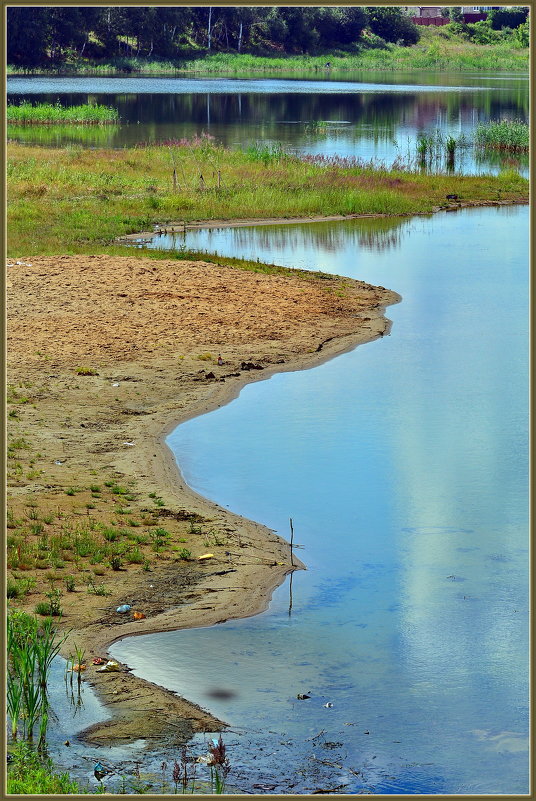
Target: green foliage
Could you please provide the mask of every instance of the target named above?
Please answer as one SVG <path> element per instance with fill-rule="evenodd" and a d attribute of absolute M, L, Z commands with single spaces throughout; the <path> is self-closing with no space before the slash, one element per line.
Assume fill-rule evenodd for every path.
<path fill-rule="evenodd" d="M 530 43 L 530 25 L 528 19 L 526 22 L 517 27 L 514 31 L 514 38 L 517 43 L 520 47 L 528 48 Z"/>
<path fill-rule="evenodd" d="M 45 795 L 62 794 L 76 794 L 82 792 L 78 784 L 66 773 L 56 774 L 52 761 L 48 758 L 42 756 L 27 743 L 18 743 L 10 752 L 12 760 L 8 767 L 7 776 L 7 794 L 14 794 Z"/>
<path fill-rule="evenodd" d="M 509 8 L 496 8 L 491 10 L 488 15 L 489 22 L 493 30 L 500 30 L 504 28 L 514 29 L 525 23 L 527 19 L 528 8 L 515 7 Z"/>
<path fill-rule="evenodd" d="M 62 591 L 56 588 L 45 594 L 49 601 L 47 602 L 39 602 L 35 608 L 35 612 L 40 615 L 48 617 L 61 617 L 62 613 L 61 602 Z"/>
<path fill-rule="evenodd" d="M 40 743 L 45 736 L 48 719 L 47 711 L 48 707 L 47 684 L 51 663 L 58 653 L 63 640 L 58 640 L 57 631 L 50 618 L 41 623 L 34 617 L 22 612 L 13 611 L 9 614 L 7 620 L 7 691 L 8 713 L 11 720 L 11 731 L 13 740 L 17 738 L 19 721 L 22 720 L 24 734 L 30 741 L 33 737 L 34 725 L 41 718 Z"/>
<path fill-rule="evenodd" d="M 99 375 L 98 371 L 93 368 L 85 367 L 80 367 L 75 370 L 75 371 L 77 375 L 82 376 L 97 376 Z"/>
<path fill-rule="evenodd" d="M 517 120 L 503 120 L 499 121 L 492 121 L 478 125 L 475 134 L 475 138 L 476 144 L 484 148 L 508 151 L 513 152 L 526 152 L 529 148 L 529 126 L 524 122 Z"/>
<path fill-rule="evenodd" d="M 462 10 L 462 7 L 451 7 L 449 10 L 449 15 L 452 22 L 461 23 L 464 21 Z"/>
<path fill-rule="evenodd" d="M 54 104 L 40 103 L 33 105 L 28 101 L 24 101 L 17 105 L 13 104 L 7 104 L 6 114 L 8 123 L 29 124 L 59 124 L 63 123 L 84 124 L 96 124 L 100 125 L 120 122 L 117 109 L 101 105 L 88 103 L 84 105 L 63 107 L 59 101 Z"/>
<path fill-rule="evenodd" d="M 69 592 L 74 592 L 75 590 L 75 581 L 74 577 L 70 576 L 66 576 L 65 579 L 66 591 Z"/>
<path fill-rule="evenodd" d="M 416 44 L 420 38 L 420 33 L 418 27 L 403 12 L 401 8 L 392 6 L 367 7 L 368 19 L 368 23 L 372 32 L 387 42 L 398 43 L 404 46 Z"/>
<path fill-rule="evenodd" d="M 6 584 L 6 597 L 9 599 L 22 599 L 32 590 L 35 585 L 35 579 L 31 578 L 17 579 L 8 578 Z"/>

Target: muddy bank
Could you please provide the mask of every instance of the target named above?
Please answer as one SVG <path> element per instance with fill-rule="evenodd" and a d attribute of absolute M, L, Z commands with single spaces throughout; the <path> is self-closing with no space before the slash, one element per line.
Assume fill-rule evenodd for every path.
<path fill-rule="evenodd" d="M 86 731 L 87 739 L 103 744 L 138 739 L 142 722 L 145 742 L 183 742 L 195 731 L 217 730 L 225 724 L 171 692 L 132 676 L 124 665 L 120 673 L 100 674 L 91 659 L 105 656 L 109 644 L 121 637 L 212 624 L 264 610 L 274 590 L 292 569 L 289 544 L 264 527 L 228 512 L 188 489 L 163 439 L 177 423 L 230 401 L 248 381 L 265 379 L 276 371 L 309 368 L 343 351 L 389 332 L 384 307 L 401 299 L 394 292 L 345 278 L 264 275 L 202 262 L 156 261 L 138 254 L 131 257 L 69 256 L 11 260 L 7 270 L 8 310 L 9 496 L 8 577 L 22 587 L 30 579 L 28 591 L 9 603 L 32 612 L 54 588 L 61 590 L 62 628 L 70 632 L 62 651 L 68 656 L 76 645 L 86 650 L 86 677 L 114 717 Z M 125 601 L 133 608 L 123 616 L 114 610 Z M 146 617 L 133 619 L 134 609 Z"/>
<path fill-rule="evenodd" d="M 147 240 L 162 233 L 183 233 L 189 230 L 242 227 L 255 226 L 286 225 L 321 222 L 333 222 L 357 219 L 366 219 L 371 218 L 428 216 L 442 211 L 447 212 L 452 212 L 468 208 L 517 205 L 526 205 L 527 200 L 496 200 L 466 201 L 462 199 L 454 199 L 433 207 L 430 212 L 403 214 L 358 213 L 343 215 L 318 215 L 295 218 L 254 218 L 233 220 L 225 219 L 168 222 L 155 225 L 154 230 L 125 235 L 117 239 L 119 243 L 130 243 L 140 240 Z"/>

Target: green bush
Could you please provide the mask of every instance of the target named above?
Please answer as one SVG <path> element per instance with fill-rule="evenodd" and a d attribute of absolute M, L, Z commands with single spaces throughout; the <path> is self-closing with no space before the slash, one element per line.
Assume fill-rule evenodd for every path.
<path fill-rule="evenodd" d="M 44 616 L 48 617 L 52 615 L 50 603 L 42 601 L 38 603 L 35 608 L 35 613 Z"/>
<path fill-rule="evenodd" d="M 405 46 L 416 44 L 420 38 L 420 33 L 418 27 L 397 7 L 367 7 L 369 19 L 369 26 L 373 33 L 388 42 L 401 44 Z"/>
<path fill-rule="evenodd" d="M 493 9 L 489 12 L 487 20 L 493 29 L 498 31 L 504 28 L 514 29 L 526 22 L 528 9 L 518 8 L 501 8 Z"/>

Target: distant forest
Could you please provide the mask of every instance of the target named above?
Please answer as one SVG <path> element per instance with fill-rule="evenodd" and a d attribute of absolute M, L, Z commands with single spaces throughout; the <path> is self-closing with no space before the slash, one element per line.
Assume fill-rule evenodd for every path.
<path fill-rule="evenodd" d="M 209 52 L 239 52 L 263 55 L 319 53 L 335 49 L 346 49 L 356 44 L 366 29 L 368 46 L 374 46 L 375 38 L 380 37 L 379 42 L 395 42 L 401 45 L 411 45 L 419 40 L 419 29 L 396 7 L 122 7 L 33 6 L 29 7 L 9 7 L 7 11 L 7 55 L 9 64 L 26 67 L 51 66 L 82 58 L 93 60 L 140 57 L 154 60 L 189 58 Z"/>

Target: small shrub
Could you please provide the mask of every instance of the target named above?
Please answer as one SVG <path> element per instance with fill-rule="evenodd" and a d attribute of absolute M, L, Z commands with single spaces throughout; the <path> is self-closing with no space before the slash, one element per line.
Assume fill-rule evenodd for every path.
<path fill-rule="evenodd" d="M 177 554 L 177 558 L 181 560 L 191 560 L 192 556 L 191 551 L 185 548 L 183 548 L 179 550 Z"/>
<path fill-rule="evenodd" d="M 120 570 L 122 566 L 122 562 L 119 556 L 112 556 L 110 560 L 110 565 L 113 571 L 118 571 Z"/>
<path fill-rule="evenodd" d="M 99 375 L 98 371 L 92 368 L 86 367 L 80 367 L 75 370 L 77 375 L 82 376 L 97 376 Z"/>
<path fill-rule="evenodd" d="M 36 535 L 40 535 L 44 530 L 44 526 L 40 523 L 35 523 L 30 526 L 30 530 L 32 534 Z"/>
<path fill-rule="evenodd" d="M 66 576 L 68 577 L 65 577 L 65 583 L 67 592 L 74 592 L 75 590 L 75 581 L 74 577 L 70 576 Z"/>
<path fill-rule="evenodd" d="M 145 558 L 139 548 L 135 547 L 128 555 L 128 562 L 131 564 L 144 564 Z"/>

